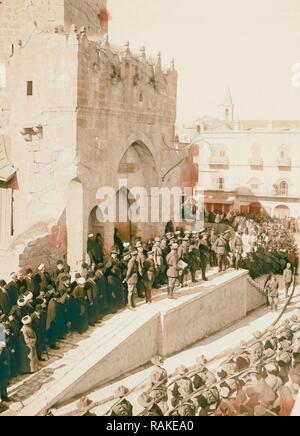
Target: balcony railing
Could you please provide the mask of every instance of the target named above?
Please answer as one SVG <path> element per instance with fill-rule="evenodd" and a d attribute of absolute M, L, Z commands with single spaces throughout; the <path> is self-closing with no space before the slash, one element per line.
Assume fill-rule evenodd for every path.
<path fill-rule="evenodd" d="M 260 157 L 254 157 L 250 159 L 250 164 L 251 168 L 255 170 L 256 169 L 263 169 L 264 163 L 263 159 Z"/>
<path fill-rule="evenodd" d="M 291 167 L 291 158 L 289 157 L 279 157 L 277 161 L 279 169 L 290 169 Z"/>
<path fill-rule="evenodd" d="M 208 161 L 209 165 L 216 166 L 228 166 L 229 164 L 229 158 L 226 156 L 216 156 L 212 155 L 214 156 L 210 156 Z"/>

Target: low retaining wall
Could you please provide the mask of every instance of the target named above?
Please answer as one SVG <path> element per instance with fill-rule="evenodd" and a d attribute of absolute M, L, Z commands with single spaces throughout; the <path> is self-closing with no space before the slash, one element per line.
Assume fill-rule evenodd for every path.
<path fill-rule="evenodd" d="M 181 351 L 191 345 L 208 336 L 220 331 L 224 328 L 243 318 L 251 311 L 265 304 L 266 300 L 264 296 L 257 290 L 250 285 L 247 272 L 233 272 L 217 278 L 213 282 L 201 287 L 202 292 L 198 295 L 188 301 L 168 310 L 162 314 L 162 355 L 169 356 Z"/>

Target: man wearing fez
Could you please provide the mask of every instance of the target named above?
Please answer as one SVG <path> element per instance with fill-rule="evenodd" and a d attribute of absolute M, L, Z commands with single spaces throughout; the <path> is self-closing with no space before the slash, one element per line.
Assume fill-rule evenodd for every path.
<path fill-rule="evenodd" d="M 45 271 L 45 266 L 44 264 L 40 264 L 38 268 L 38 272 L 35 274 L 33 279 L 34 285 L 34 296 L 35 296 L 39 295 L 40 291 L 46 289 L 47 287 L 51 282 L 49 274 Z"/>
<path fill-rule="evenodd" d="M 23 281 L 23 286 L 30 292 L 34 295 L 35 295 L 34 283 L 33 278 L 33 273 L 32 269 L 28 269 L 27 268 L 25 277 Z"/>
<path fill-rule="evenodd" d="M 39 367 L 38 358 L 36 349 L 37 339 L 36 335 L 32 327 L 32 320 L 30 316 L 25 316 L 21 321 L 23 325 L 20 332 L 19 343 L 19 370 L 21 374 L 33 373 L 38 371 Z"/>

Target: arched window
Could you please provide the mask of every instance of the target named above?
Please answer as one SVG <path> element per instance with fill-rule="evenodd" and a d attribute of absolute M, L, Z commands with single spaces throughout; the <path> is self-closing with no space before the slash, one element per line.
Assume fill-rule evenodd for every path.
<path fill-rule="evenodd" d="M 284 196 L 288 196 L 289 188 L 288 182 L 286 181 L 282 181 L 281 183 L 280 181 L 279 188 L 279 195 Z"/>

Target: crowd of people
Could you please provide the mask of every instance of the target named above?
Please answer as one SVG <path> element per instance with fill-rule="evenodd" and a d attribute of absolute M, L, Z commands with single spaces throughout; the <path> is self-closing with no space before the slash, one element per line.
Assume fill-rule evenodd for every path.
<path fill-rule="evenodd" d="M 272 326 L 264 333 L 258 331 L 253 334 L 253 340 L 246 342 L 241 342 L 239 347 L 226 353 L 220 365 L 213 369 L 213 365 L 203 356 L 198 359 L 196 365 L 190 368 L 183 365 L 177 368 L 175 374 L 167 374 L 162 357 L 156 357 L 152 360 L 153 368 L 144 391 L 138 398 L 138 404 L 132 404 L 129 399 L 130 391 L 124 386 L 120 386 L 115 393 L 115 402 L 106 415 L 111 416 L 286 416 L 290 416 L 294 406 L 300 386 L 300 309 L 298 314 L 284 321 L 277 327 Z M 91 415 L 93 410 L 93 403 L 83 399 L 78 406 L 81 410 L 82 414 Z M 87 407 L 81 408 L 84 403 Z"/>
<path fill-rule="evenodd" d="M 70 268 L 64 261 L 59 260 L 54 271 L 47 271 L 44 264 L 40 265 L 36 272 L 29 269 L 22 274 L 12 273 L 9 282 L 0 281 L 0 393 L 2 401 L 8 401 L 7 388 L 10 379 L 20 374 L 35 373 L 39 368 L 39 362 L 44 360 L 48 348 L 55 349 L 59 348 L 59 341 L 64 339 L 69 332 L 84 333 L 88 328 L 100 322 L 105 315 L 114 313 L 127 306 L 129 310 L 135 311 L 137 298 L 143 299 L 147 304 L 152 304 L 152 289 L 166 286 L 168 298 L 173 300 L 176 287 L 186 287 L 190 278 L 192 282 L 198 282 L 198 270 L 203 281 L 207 281 L 207 266 L 217 267 L 220 273 L 229 268 L 245 268 L 249 270 L 252 277 L 268 273 L 285 273 L 286 283 L 291 282 L 298 269 L 297 251 L 293 237 L 283 224 L 275 221 L 265 221 L 259 222 L 246 216 L 235 216 L 232 226 L 219 235 L 215 228 L 191 232 L 190 230 L 174 229 L 172 222 L 167 224 L 165 234 L 146 243 L 137 238 L 129 243 L 123 243 L 117 230 L 115 232 L 114 245 L 108 255 L 104 254 L 101 235 L 89 235 L 87 250 L 91 262 L 82 264 L 82 268 L 73 277 L 70 272 Z M 271 279 L 266 282 L 270 304 L 275 311 L 277 306 L 276 295 Z"/>

